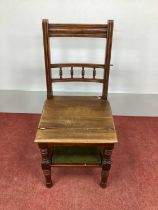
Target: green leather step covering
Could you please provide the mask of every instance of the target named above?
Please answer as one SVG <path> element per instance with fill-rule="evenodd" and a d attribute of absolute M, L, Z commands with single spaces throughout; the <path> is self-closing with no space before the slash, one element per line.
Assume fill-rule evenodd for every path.
<path fill-rule="evenodd" d="M 55 146 L 54 149 L 52 159 L 52 164 L 88 164 L 86 165 L 95 164 L 101 164 L 101 159 L 100 150 L 96 147 L 84 147 L 66 146 Z"/>

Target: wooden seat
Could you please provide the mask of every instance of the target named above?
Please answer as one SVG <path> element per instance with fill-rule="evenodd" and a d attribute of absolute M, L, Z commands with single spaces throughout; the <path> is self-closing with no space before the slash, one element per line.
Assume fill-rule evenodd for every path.
<path fill-rule="evenodd" d="M 83 97 L 75 96 L 77 97 L 71 96 L 56 96 L 52 98 L 54 99 L 46 100 L 45 103 L 40 121 L 35 141 L 36 142 L 58 143 L 66 144 L 71 143 L 80 143 L 84 144 L 89 143 L 96 143 L 100 144 L 111 143 L 116 143 L 117 141 L 116 134 L 113 121 L 111 110 L 108 100 L 101 100 L 97 97 Z"/>
<path fill-rule="evenodd" d="M 41 163 L 46 182 L 47 187 L 52 187 L 51 171 L 51 167 L 58 166 L 97 166 L 102 167 L 101 177 L 101 181 L 100 183 L 101 187 L 106 187 L 110 168 L 111 168 L 111 157 L 114 144 L 117 143 L 117 138 L 111 111 L 110 105 L 107 99 L 111 52 L 113 28 L 113 21 L 110 21 L 106 24 L 49 24 L 47 20 L 43 20 L 42 24 L 43 28 L 43 37 L 46 75 L 47 91 L 47 99 L 44 105 L 36 135 L 35 141 L 39 146 L 42 158 L 42 162 Z M 105 64 L 83 63 L 51 63 L 50 48 L 49 39 L 52 37 L 75 37 L 106 38 Z M 93 96 L 53 96 L 52 82 L 91 82 L 102 83 L 102 93 L 101 97 Z M 63 78 L 63 68 L 69 68 L 70 78 Z M 54 68 L 59 68 L 59 78 L 54 78 L 52 73 Z M 85 72 L 88 67 L 92 72 L 92 78 L 85 78 Z M 81 78 L 75 77 L 75 69 L 76 67 L 81 69 Z M 98 69 L 102 69 L 103 73 L 103 78 L 96 78 L 96 73 Z"/>

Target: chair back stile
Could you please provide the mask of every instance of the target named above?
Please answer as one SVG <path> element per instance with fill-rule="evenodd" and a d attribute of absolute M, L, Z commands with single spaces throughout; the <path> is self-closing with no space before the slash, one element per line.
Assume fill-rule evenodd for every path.
<path fill-rule="evenodd" d="M 43 19 L 42 23 L 43 31 L 43 43 L 44 47 L 45 67 L 46 74 L 47 92 L 47 98 L 49 99 L 53 97 L 52 83 L 57 82 L 94 82 L 101 83 L 103 84 L 102 99 L 107 99 L 108 87 L 109 74 L 110 68 L 111 50 L 112 46 L 113 26 L 113 21 L 111 20 L 108 21 L 107 24 L 49 24 L 49 23 L 47 19 Z M 81 63 L 51 63 L 51 54 L 49 40 L 52 37 L 76 37 L 101 38 L 105 38 L 107 39 L 106 43 L 105 58 L 105 63 L 103 64 Z M 63 78 L 63 68 L 65 67 L 69 67 L 70 69 L 70 78 Z M 52 78 L 51 68 L 59 68 L 59 78 Z M 76 67 L 80 67 L 81 69 L 81 78 L 75 78 L 74 75 L 74 68 Z M 89 68 L 92 69 L 92 78 L 85 78 L 85 68 Z M 102 79 L 100 79 L 96 78 L 96 71 L 99 69 L 103 69 L 104 73 L 103 75 L 104 75 Z"/>

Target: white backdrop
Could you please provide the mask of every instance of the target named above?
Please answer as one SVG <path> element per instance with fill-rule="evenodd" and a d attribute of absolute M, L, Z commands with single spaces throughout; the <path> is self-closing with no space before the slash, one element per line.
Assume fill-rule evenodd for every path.
<path fill-rule="evenodd" d="M 109 92 L 144 93 L 158 93 L 158 4 L 157 0 L 76 0 L 0 0 L 0 89 L 33 90 L 45 90 L 44 64 L 43 57 L 41 19 L 46 18 L 50 19 L 50 22 L 63 23 L 105 23 L 107 19 L 114 19 L 115 23 L 114 30 L 114 37 L 111 63 L 115 66 L 111 68 Z M 62 60 L 64 62 L 84 62 L 88 61 L 99 62 L 103 61 L 104 44 L 103 40 L 92 39 L 88 40 L 82 39 L 73 39 L 72 41 L 68 38 L 62 40 L 58 38 L 51 42 L 54 48 L 52 61 L 57 62 Z M 98 84 L 94 85 L 88 84 L 83 86 L 80 84 L 71 84 L 57 85 L 54 88 L 59 91 L 88 91 L 97 92 L 101 90 Z M 76 47 L 80 51 L 75 51 Z"/>

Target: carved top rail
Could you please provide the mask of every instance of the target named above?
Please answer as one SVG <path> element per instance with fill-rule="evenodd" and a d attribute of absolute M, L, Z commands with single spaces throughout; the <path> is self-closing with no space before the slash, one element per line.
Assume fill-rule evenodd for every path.
<path fill-rule="evenodd" d="M 51 37 L 83 37 L 100 38 L 105 38 L 107 37 L 107 33 L 108 25 L 106 24 L 70 24 L 48 24 L 48 36 Z"/>

